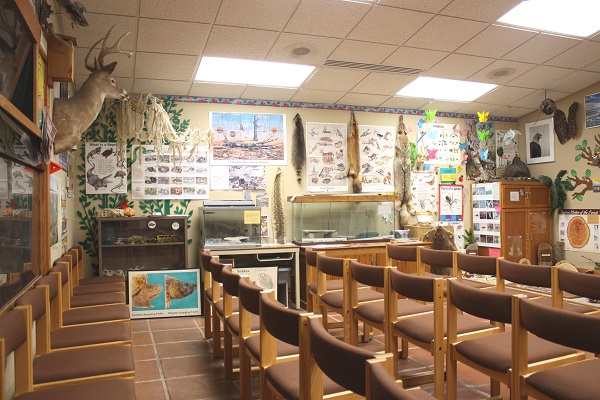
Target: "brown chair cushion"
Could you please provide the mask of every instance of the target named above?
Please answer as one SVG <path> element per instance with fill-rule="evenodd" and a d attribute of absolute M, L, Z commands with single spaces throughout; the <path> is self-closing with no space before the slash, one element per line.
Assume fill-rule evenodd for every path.
<path fill-rule="evenodd" d="M 515 295 L 520 294 L 524 295 L 528 298 L 533 298 L 538 297 L 541 295 L 538 293 L 536 293 L 528 291 L 521 290 L 513 288 L 505 288 L 504 293 L 510 294 L 511 295 Z"/>
<path fill-rule="evenodd" d="M 223 315 L 223 308 L 224 310 L 223 300 L 220 300 L 216 302 L 215 301 L 214 305 L 218 315 L 222 317 Z M 232 312 L 239 312 L 239 300 L 236 296 L 235 298 L 232 298 Z"/>
<path fill-rule="evenodd" d="M 567 302 L 563 302 L 563 310 L 578 313 L 588 313 L 594 311 L 598 311 L 598 308 L 596 308 L 584 305 L 571 303 Z M 536 303 L 541 304 L 552 307 L 552 299 L 546 296 L 539 298 L 533 299 Z"/>
<path fill-rule="evenodd" d="M 230 330 L 235 337 L 239 336 L 240 327 L 239 318 L 239 314 L 235 314 L 226 318 L 226 323 Z M 250 331 L 256 331 L 260 330 L 260 317 L 254 314 L 250 314 Z"/>
<path fill-rule="evenodd" d="M 486 288 L 490 288 L 494 286 L 494 285 L 489 284 L 482 282 L 475 281 L 467 279 L 462 279 L 462 283 L 470 287 L 476 288 L 479 289 Z"/>
<path fill-rule="evenodd" d="M 397 383 L 394 378 L 385 368 L 381 363 L 374 363 L 371 367 L 371 399 L 385 399 L 408 400 L 415 400 L 419 398 L 425 398 L 423 397 L 415 397 L 409 392 L 402 388 L 401 384 Z M 431 395 L 429 398 L 434 399 Z"/>
<path fill-rule="evenodd" d="M 109 399 L 122 400 L 136 400 L 134 382 L 130 379 L 112 379 L 96 382 L 91 382 L 51 388 L 25 393 L 14 398 L 13 400 L 79 400 L 83 399 L 88 400 L 105 400 Z"/>
<path fill-rule="evenodd" d="M 288 344 L 276 338 L 276 356 L 281 357 L 299 354 L 299 347 Z M 246 338 L 244 341 L 245 346 L 254 359 L 260 360 L 260 335 L 257 335 Z"/>
<path fill-rule="evenodd" d="M 332 279 L 326 281 L 326 290 L 329 291 L 338 290 L 342 290 L 343 288 L 343 280 L 341 279 Z M 317 292 L 317 282 L 312 282 L 310 283 L 309 284 L 309 289 L 312 293 L 316 294 Z"/>
<path fill-rule="evenodd" d="M 355 310 L 358 315 L 367 320 L 379 324 L 383 323 L 385 317 L 384 312 L 384 305 L 382 301 L 378 302 L 373 302 L 358 306 Z M 433 310 L 432 306 L 421 304 L 408 299 L 398 299 L 397 313 L 398 317 L 428 312 Z"/>
<path fill-rule="evenodd" d="M 75 308 L 80 307 L 86 307 L 98 305 L 109 304 L 125 304 L 125 294 L 121 292 L 122 293 L 108 293 L 90 294 L 70 297 L 70 303 L 71 307 Z"/>
<path fill-rule="evenodd" d="M 600 359 L 597 358 L 545 370 L 531 375 L 526 378 L 526 382 L 533 387 L 553 399 L 595 399 L 599 397 L 600 391 Z"/>
<path fill-rule="evenodd" d="M 93 310 L 86 308 L 79 308 L 68 310 L 63 312 L 63 326 L 75 325 L 92 323 L 112 321 L 129 320 L 130 316 L 129 306 L 123 304 L 117 304 L 113 305 L 106 305 L 94 307 Z"/>
<path fill-rule="evenodd" d="M 73 288 L 73 295 L 76 296 L 91 294 L 120 292 L 124 294 L 124 285 L 120 283 L 107 283 L 105 284 L 101 284 L 80 286 Z"/>
<path fill-rule="evenodd" d="M 293 360 L 274 364 L 266 369 L 266 378 L 272 385 L 285 399 L 292 400 L 299 399 L 299 377 L 300 375 L 299 360 Z M 325 375 L 323 375 L 323 389 L 324 395 L 326 395 L 344 391 L 345 389 L 334 382 Z"/>
<path fill-rule="evenodd" d="M 65 348 L 89 345 L 116 342 L 122 342 L 131 341 L 130 323 L 126 322 L 111 322 L 111 323 L 88 325 L 66 327 L 53 330 L 50 334 L 51 349 Z"/>
<path fill-rule="evenodd" d="M 480 365 L 498 372 L 507 372 L 511 367 L 511 332 L 501 332 L 503 333 L 494 334 L 460 342 L 455 347 L 458 353 Z M 574 354 L 576 350 L 541 339 L 529 333 L 528 338 L 528 362 L 532 363 L 549 359 L 565 355 Z"/>
<path fill-rule="evenodd" d="M 61 351 L 50 353 L 36 357 L 33 364 L 34 384 L 59 381 L 63 380 L 92 377 L 106 374 L 125 373 L 129 372 L 133 375 L 134 367 L 133 353 L 130 345 L 112 345 L 108 346 L 76 349 L 65 351 Z"/>
<path fill-rule="evenodd" d="M 343 295 L 344 297 L 342 290 L 337 292 L 326 293 L 321 297 L 321 301 L 325 304 L 331 307 L 340 309 L 343 305 Z M 358 302 L 370 301 L 384 299 L 384 294 L 370 289 L 363 289 L 358 291 Z"/>
<path fill-rule="evenodd" d="M 126 279 L 122 276 L 102 276 L 100 277 L 95 277 L 81 278 L 79 281 L 79 286 L 94 285 L 98 284 L 119 283 L 125 283 Z"/>
<path fill-rule="evenodd" d="M 433 328 L 434 318 L 434 314 L 426 314 L 401 320 L 394 324 L 394 332 L 402 333 L 408 337 L 421 342 L 431 342 L 434 337 L 434 332 Z M 457 317 L 457 333 L 460 334 L 491 328 L 490 324 L 486 322 L 482 322 L 472 317 L 468 317 L 460 314 Z M 444 336 L 447 336 L 447 330 L 446 315 L 444 312 Z"/>

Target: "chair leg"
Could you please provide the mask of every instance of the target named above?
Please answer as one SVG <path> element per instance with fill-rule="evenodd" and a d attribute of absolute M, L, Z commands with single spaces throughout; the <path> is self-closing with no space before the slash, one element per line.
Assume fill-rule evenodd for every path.
<path fill-rule="evenodd" d="M 210 303 L 206 297 L 205 295 L 204 300 L 204 330 L 205 338 L 209 339 L 213 337 L 212 326 L 212 315 L 211 310 L 212 308 Z"/>
<path fill-rule="evenodd" d="M 252 364 L 251 359 L 248 355 L 242 342 L 240 345 L 240 356 L 239 354 L 240 362 L 240 396 L 241 400 L 252 400 Z"/>
<path fill-rule="evenodd" d="M 223 335 L 224 337 L 223 349 L 224 359 L 224 380 L 233 380 L 233 337 L 229 331 L 225 326 Z"/>
<path fill-rule="evenodd" d="M 447 353 L 446 372 L 446 400 L 456 400 L 457 396 L 457 362 L 453 354 L 453 348 L 449 348 Z"/>
<path fill-rule="evenodd" d="M 215 310 L 213 308 L 212 313 L 212 317 L 213 339 L 213 357 L 218 358 L 223 357 L 223 349 L 221 345 L 221 325 L 220 320 Z"/>
<path fill-rule="evenodd" d="M 490 397 L 495 397 L 500 396 L 501 393 L 500 388 L 500 382 L 492 378 L 490 378 Z M 513 389 L 511 389 L 512 393 Z M 513 398 L 512 395 L 511 398 Z M 517 399 L 517 397 L 514 398 Z"/>
<path fill-rule="evenodd" d="M 440 400 L 444 400 L 444 361 L 444 353 L 443 349 L 438 346 L 434 350 L 434 397 Z"/>
<path fill-rule="evenodd" d="M 358 320 L 354 318 L 354 316 L 351 317 L 350 326 L 350 344 L 355 345 L 353 346 L 358 346 Z M 353 311 L 351 314 L 353 315 Z"/>
<path fill-rule="evenodd" d="M 314 301 L 313 296 L 308 288 L 307 287 L 306 294 L 306 311 L 309 312 L 313 312 L 314 308 Z"/>

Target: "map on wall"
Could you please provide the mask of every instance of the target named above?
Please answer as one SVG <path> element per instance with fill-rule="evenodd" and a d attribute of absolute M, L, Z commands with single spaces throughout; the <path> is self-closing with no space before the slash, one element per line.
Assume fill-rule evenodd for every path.
<path fill-rule="evenodd" d="M 102 142 L 88 142 L 85 144 L 86 194 L 104 194 L 127 193 L 127 174 L 125 169 L 117 166 L 116 147 L 116 143 Z"/>
<path fill-rule="evenodd" d="M 600 210 L 596 209 L 571 209 L 569 210 L 563 210 L 559 215 L 559 240 L 565 243 L 565 250 L 589 252 L 598 252 L 600 249 Z"/>
<path fill-rule="evenodd" d="M 418 152 L 426 157 L 425 163 L 429 164 L 456 165 L 460 164 L 459 144 L 460 140 L 460 134 L 455 124 L 428 123 L 424 123 L 418 126 L 418 131 L 417 148 Z"/>
<path fill-rule="evenodd" d="M 396 128 L 389 126 L 375 126 L 359 125 L 360 165 L 360 176 L 362 180 L 362 192 L 394 193 L 393 170 L 393 166 L 395 151 L 395 136 Z"/>
<path fill-rule="evenodd" d="M 132 148 L 132 199 L 209 199 L 208 147 L 200 146 L 195 150 L 194 155 L 190 157 L 189 149 L 181 155 L 173 155 L 168 152 L 168 146 L 163 146 L 163 154 L 159 156 L 152 145 L 139 145 Z"/>
<path fill-rule="evenodd" d="M 285 114 L 240 113 L 224 112 L 210 112 L 210 125 L 214 132 L 212 151 L 210 163 L 214 165 L 287 165 L 286 150 Z"/>
<path fill-rule="evenodd" d="M 346 175 L 347 169 L 347 124 L 324 123 L 306 122 L 307 188 L 307 192 L 344 192 L 348 190 L 348 179 Z"/>

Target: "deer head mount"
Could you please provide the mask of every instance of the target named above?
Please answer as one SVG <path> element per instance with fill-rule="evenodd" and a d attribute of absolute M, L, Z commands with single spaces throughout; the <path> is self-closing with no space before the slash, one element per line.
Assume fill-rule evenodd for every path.
<path fill-rule="evenodd" d="M 110 54 L 124 54 L 131 56 L 131 52 L 119 49 L 122 40 L 132 32 L 127 32 L 121 36 L 113 46 L 107 46 L 106 42 L 114 26 L 112 26 L 105 37 L 96 42 L 89 51 L 85 59 L 85 68 L 92 72 L 75 95 L 67 99 L 58 98 L 54 100 L 53 111 L 53 121 L 56 127 L 57 131 L 54 143 L 54 153 L 57 154 L 70 149 L 79 141 L 82 134 L 92 123 L 96 118 L 106 98 L 112 98 L 124 101 L 129 99 L 128 93 L 118 85 L 111 75 L 116 66 L 117 62 L 113 62 L 107 65 L 104 64 L 104 58 Z M 102 42 L 102 47 L 98 56 L 91 61 L 93 51 Z"/>

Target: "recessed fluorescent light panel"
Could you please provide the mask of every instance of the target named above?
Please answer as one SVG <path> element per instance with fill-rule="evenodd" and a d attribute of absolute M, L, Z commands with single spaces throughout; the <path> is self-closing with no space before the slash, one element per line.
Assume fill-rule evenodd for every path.
<path fill-rule="evenodd" d="M 399 96 L 421 98 L 426 98 L 438 100 L 464 102 L 472 101 L 478 98 L 484 94 L 497 87 L 497 85 L 493 84 L 473 82 L 420 76 L 395 94 Z"/>
<path fill-rule="evenodd" d="M 196 81 L 231 84 L 241 84 L 262 86 L 296 88 L 300 86 L 314 70 L 315 66 L 239 59 L 235 59 L 215 57 L 203 57 L 201 61 L 195 77 Z"/>
<path fill-rule="evenodd" d="M 570 36 L 586 38 L 600 31 L 600 1 L 596 0 L 530 0 L 523 1 L 499 19 L 498 22 L 504 24 L 540 31 Z"/>

